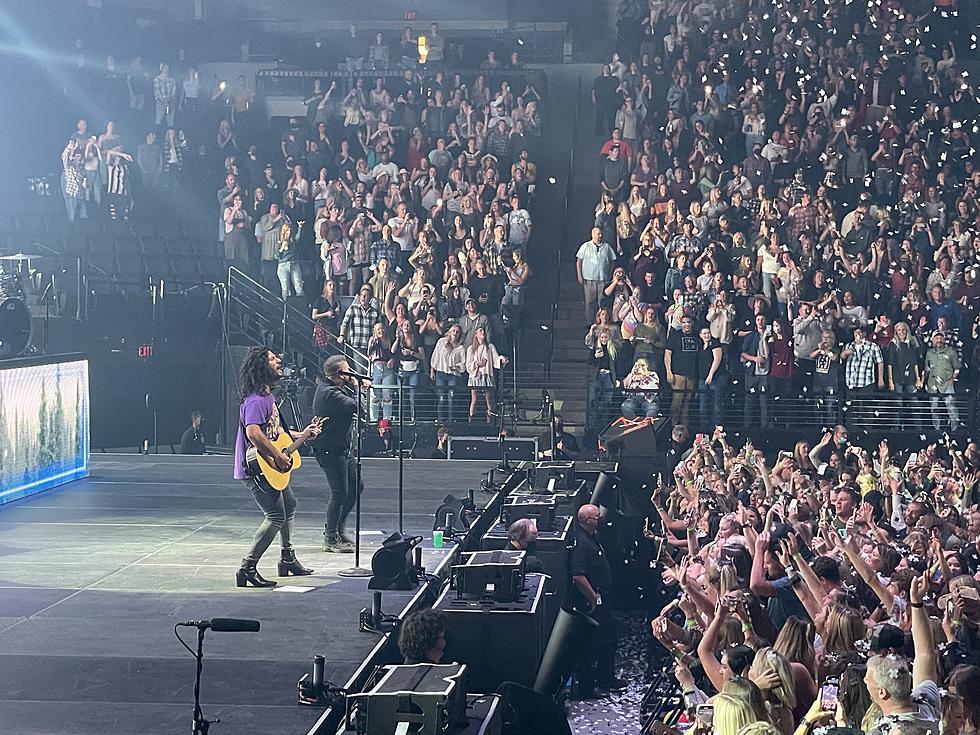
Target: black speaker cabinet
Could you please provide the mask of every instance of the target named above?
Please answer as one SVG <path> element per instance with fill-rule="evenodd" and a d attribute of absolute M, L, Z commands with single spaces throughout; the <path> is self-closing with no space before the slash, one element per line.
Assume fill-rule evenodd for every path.
<path fill-rule="evenodd" d="M 532 687 L 548 636 L 544 598 L 544 576 L 539 574 L 527 574 L 525 587 L 518 600 L 511 603 L 502 603 L 489 600 L 457 599 L 456 591 L 445 588 L 433 608 L 446 614 L 446 647 L 443 660 L 467 664 L 467 688 L 472 693 L 494 692 L 503 681 L 514 681 Z"/>

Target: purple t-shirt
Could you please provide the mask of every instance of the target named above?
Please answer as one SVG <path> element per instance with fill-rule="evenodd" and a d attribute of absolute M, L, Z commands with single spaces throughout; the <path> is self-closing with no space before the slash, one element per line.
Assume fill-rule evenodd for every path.
<path fill-rule="evenodd" d="M 278 438 L 280 431 L 280 418 L 275 398 L 272 394 L 264 395 L 253 393 L 246 397 L 240 405 L 240 423 L 236 442 L 234 472 L 235 479 L 243 480 L 247 478 L 244 467 L 245 452 L 252 445 L 245 436 L 244 427 L 253 424 L 260 425 L 266 437 L 273 441 Z"/>

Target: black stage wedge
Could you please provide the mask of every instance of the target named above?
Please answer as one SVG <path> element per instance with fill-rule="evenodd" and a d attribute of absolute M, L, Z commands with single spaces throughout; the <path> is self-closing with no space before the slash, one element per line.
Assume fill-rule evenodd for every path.
<path fill-rule="evenodd" d="M 423 541 L 421 536 L 409 537 L 396 532 L 382 542 L 382 546 L 372 556 L 371 565 L 372 576 L 367 588 L 374 590 L 412 590 L 418 585 L 418 573 L 411 559 L 412 549 Z"/>

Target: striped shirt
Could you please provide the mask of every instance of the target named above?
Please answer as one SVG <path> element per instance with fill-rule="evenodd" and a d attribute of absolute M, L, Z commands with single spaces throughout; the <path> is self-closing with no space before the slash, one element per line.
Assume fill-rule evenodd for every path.
<path fill-rule="evenodd" d="M 108 194 L 123 196 L 129 196 L 128 179 L 128 172 L 126 166 L 120 163 L 114 163 L 107 166 L 107 190 Z"/>

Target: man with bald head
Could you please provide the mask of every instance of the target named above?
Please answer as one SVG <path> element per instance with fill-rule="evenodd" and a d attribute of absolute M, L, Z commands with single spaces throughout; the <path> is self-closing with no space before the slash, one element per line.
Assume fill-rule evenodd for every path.
<path fill-rule="evenodd" d="M 601 299 L 603 290 L 609 282 L 616 256 L 615 252 L 609 244 L 603 241 L 602 230 L 597 227 L 593 227 L 590 239 L 581 245 L 576 255 L 576 268 L 578 281 L 584 288 L 586 323 L 591 325 L 594 320 Z"/>
<path fill-rule="evenodd" d="M 578 699 L 594 699 L 625 688 L 625 682 L 616 678 L 614 668 L 617 640 L 615 624 L 608 605 L 604 604 L 603 595 L 609 593 L 612 583 L 612 573 L 607 557 L 597 537 L 600 514 L 599 507 L 587 503 L 578 510 L 574 545 L 570 554 L 570 567 L 572 582 L 568 603 L 574 610 L 590 615 L 599 625 L 576 668 L 577 689 L 576 694 Z"/>

